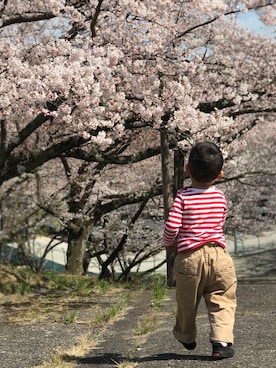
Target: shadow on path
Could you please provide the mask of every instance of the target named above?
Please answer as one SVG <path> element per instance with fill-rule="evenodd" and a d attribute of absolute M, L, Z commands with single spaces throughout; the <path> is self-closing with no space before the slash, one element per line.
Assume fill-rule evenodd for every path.
<path fill-rule="evenodd" d="M 204 355 L 182 355 L 170 353 L 165 353 L 161 354 L 151 355 L 139 358 L 133 358 L 125 357 L 120 354 L 113 354 L 109 353 L 111 354 L 107 354 L 90 357 L 81 358 L 77 359 L 77 363 L 83 365 L 88 364 L 92 365 L 107 364 L 114 365 L 114 363 L 121 363 L 125 361 L 139 363 L 145 362 L 160 361 L 170 361 L 174 360 L 183 361 L 212 361 L 215 359 L 210 356 Z"/>

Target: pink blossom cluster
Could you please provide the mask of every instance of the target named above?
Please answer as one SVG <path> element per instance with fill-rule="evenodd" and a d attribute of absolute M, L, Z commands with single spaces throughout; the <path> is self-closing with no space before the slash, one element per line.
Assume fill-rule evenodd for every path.
<path fill-rule="evenodd" d="M 263 21 L 274 25 L 275 1 L 261 0 L 230 1 L 213 0 L 199 1 L 139 0 L 105 1 L 93 0 L 89 1 L 59 0 L 39 1 L 10 0 L 0 4 L 0 118 L 5 128 L 1 146 L 6 147 L 17 138 L 32 121 L 41 114 L 47 118 L 17 149 L 16 153 L 50 148 L 53 143 L 65 141 L 69 136 L 78 136 L 86 140 L 91 139 L 85 149 L 97 149 L 99 153 L 134 136 L 136 127 L 144 127 L 154 134 L 165 128 L 174 136 L 175 144 L 181 147 L 188 147 L 197 140 L 210 139 L 217 141 L 224 151 L 230 169 L 251 167 L 248 162 L 252 148 L 244 133 L 254 128 L 254 136 L 262 136 L 262 142 L 267 143 L 266 156 L 274 141 L 270 136 L 275 116 L 275 71 L 276 59 L 274 38 L 255 35 L 238 27 L 235 18 L 237 14 L 255 9 Z M 144 141 L 145 146 L 151 147 L 151 133 Z"/>
<path fill-rule="evenodd" d="M 0 82 L 1 106 L 1 118 L 9 122 L 11 136 L 40 112 L 45 112 L 45 103 L 61 96 L 66 101 L 54 112 L 50 113 L 54 118 L 50 129 L 52 133 L 61 127 L 71 134 L 85 131 L 96 139 L 99 131 L 99 143 L 107 143 L 113 140 L 122 129 L 126 120 L 135 117 L 156 129 L 162 124 L 162 116 L 169 112 L 168 129 L 188 130 L 193 134 L 207 129 L 207 135 L 220 134 L 223 141 L 225 131 L 217 128 L 215 121 L 222 126 L 236 126 L 228 116 L 246 102 L 264 106 L 266 98 L 261 99 L 259 93 L 271 84 L 274 67 L 273 55 L 274 41 L 270 39 L 262 39 L 237 29 L 224 14 L 259 6 L 267 12 L 272 10 L 276 5 L 264 6 L 272 2 L 258 1 L 231 2 L 227 1 L 182 2 L 162 1 L 135 1 L 103 3 L 100 15 L 96 22 L 97 35 L 92 38 L 88 32 L 90 21 L 98 1 L 91 1 L 90 5 L 81 9 L 76 7 L 74 1 L 65 5 L 63 1 L 53 0 L 46 2 L 9 1 L 3 10 L 1 16 L 3 22 L 18 17 L 22 17 L 22 22 L 3 27 L 1 41 L 1 78 Z M 219 114 L 214 110 L 206 113 L 198 109 L 199 103 L 223 99 L 233 102 L 233 108 L 225 109 Z M 72 24 L 83 25 L 83 34 L 78 34 L 72 41 L 65 37 L 48 37 L 47 28 L 55 28 L 58 35 L 66 33 Z M 40 19 L 41 14 L 45 15 L 46 26 L 42 34 L 37 34 L 37 22 L 23 22 L 30 17 Z M 64 18 L 68 26 L 64 28 Z M 32 40 L 32 32 L 37 35 Z M 110 140 L 102 139 L 108 135 Z M 220 114 L 222 121 L 217 120 Z"/>

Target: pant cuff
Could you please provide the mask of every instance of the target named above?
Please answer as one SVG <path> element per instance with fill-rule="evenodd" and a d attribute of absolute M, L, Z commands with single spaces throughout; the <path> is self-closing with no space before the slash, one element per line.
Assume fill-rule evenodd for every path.
<path fill-rule="evenodd" d="M 176 327 L 174 327 L 173 330 L 174 337 L 179 341 L 185 343 L 193 343 L 195 340 L 195 334 L 184 334 L 176 330 Z"/>

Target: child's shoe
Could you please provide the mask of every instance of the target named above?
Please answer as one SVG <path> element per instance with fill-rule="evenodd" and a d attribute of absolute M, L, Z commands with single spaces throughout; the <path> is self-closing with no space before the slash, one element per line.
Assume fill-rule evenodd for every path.
<path fill-rule="evenodd" d="M 221 359 L 233 357 L 234 355 L 234 350 L 232 346 L 232 344 L 227 344 L 227 346 L 223 346 L 221 343 L 215 342 L 212 345 L 212 354 L 213 358 L 217 359 Z"/>

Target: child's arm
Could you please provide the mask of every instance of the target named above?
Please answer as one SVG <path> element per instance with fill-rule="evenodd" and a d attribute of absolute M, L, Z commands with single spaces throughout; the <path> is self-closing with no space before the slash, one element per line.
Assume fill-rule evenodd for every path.
<path fill-rule="evenodd" d="M 168 246 L 165 246 L 165 249 L 169 252 L 174 252 L 177 247 L 177 240 L 175 240 L 174 243 Z"/>
<path fill-rule="evenodd" d="M 176 239 L 180 228 L 182 224 L 183 203 L 180 192 L 179 190 L 174 200 L 173 204 L 170 210 L 164 226 L 163 235 L 163 243 L 165 247 L 168 251 L 171 251 L 175 249 L 177 245 Z"/>

